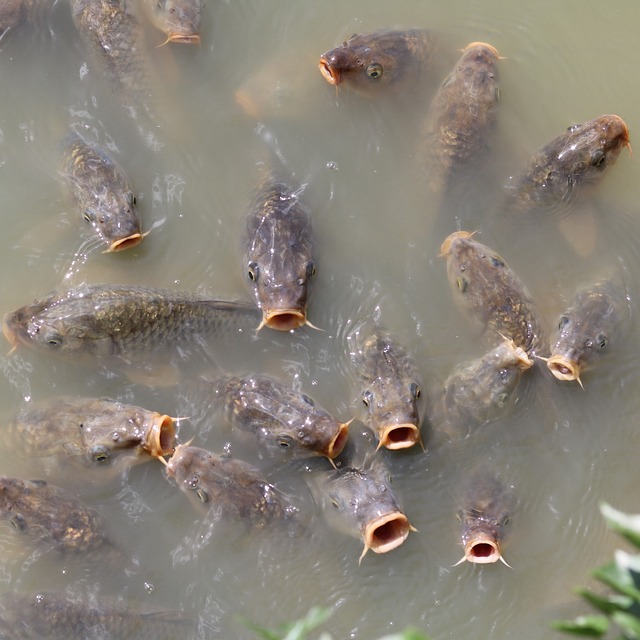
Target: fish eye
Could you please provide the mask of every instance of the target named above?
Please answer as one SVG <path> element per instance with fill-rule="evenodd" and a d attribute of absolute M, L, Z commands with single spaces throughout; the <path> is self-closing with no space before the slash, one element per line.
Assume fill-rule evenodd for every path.
<path fill-rule="evenodd" d="M 52 333 L 45 336 L 45 341 L 47 345 L 53 349 L 56 349 L 62 346 L 63 341 L 61 336 L 56 333 Z"/>
<path fill-rule="evenodd" d="M 421 390 L 419 386 L 415 383 L 411 383 L 410 388 L 410 392 L 412 396 L 416 399 L 420 398 L 421 394 Z"/>
<path fill-rule="evenodd" d="M 336 499 L 332 499 L 331 501 L 332 505 L 335 509 L 340 509 L 338 501 Z"/>
<path fill-rule="evenodd" d="M 509 514 L 504 514 L 500 519 L 499 523 L 501 526 L 505 526 L 509 524 L 510 520 L 511 519 Z"/>
<path fill-rule="evenodd" d="M 89 211 L 85 211 L 83 214 L 83 219 L 87 222 L 91 223 L 92 221 L 92 217 L 90 212 Z"/>
<path fill-rule="evenodd" d="M 362 400 L 365 406 L 369 407 L 372 401 L 373 397 L 373 396 L 372 392 L 367 390 L 368 391 L 363 392 L 362 396 Z"/>
<path fill-rule="evenodd" d="M 9 519 L 11 524 L 17 531 L 24 532 L 27 527 L 26 520 L 24 516 L 20 514 L 13 514 Z"/>
<path fill-rule="evenodd" d="M 315 276 L 316 274 L 316 269 L 315 265 L 313 261 L 309 261 L 307 264 L 306 268 L 306 272 L 307 278 L 311 278 Z"/>
<path fill-rule="evenodd" d="M 136 199 L 135 195 L 131 192 L 127 192 L 125 198 L 127 203 L 132 206 L 136 205 L 137 200 Z"/>
<path fill-rule="evenodd" d="M 251 262 L 248 266 L 248 270 L 247 275 L 250 281 L 254 282 L 258 280 L 259 270 L 257 263 L 253 262 Z"/>
<path fill-rule="evenodd" d="M 312 398 L 305 394 L 302 394 L 301 397 L 302 401 L 311 406 L 314 406 L 314 402 Z"/>
<path fill-rule="evenodd" d="M 562 330 L 569 324 L 569 320 L 570 321 L 568 316 L 562 316 L 558 324 L 558 330 Z"/>
<path fill-rule="evenodd" d="M 458 288 L 463 294 L 466 290 L 468 286 L 469 282 L 466 278 L 460 277 L 458 277 L 456 281 Z"/>
<path fill-rule="evenodd" d="M 372 63 L 367 67 L 366 72 L 368 76 L 373 79 L 377 79 L 381 77 L 383 73 L 383 68 L 381 64 L 377 63 Z"/>
<path fill-rule="evenodd" d="M 109 461 L 109 452 L 105 447 L 101 446 L 96 446 L 92 451 L 92 457 L 93 461 L 99 464 L 103 464 Z"/>
<path fill-rule="evenodd" d="M 198 475 L 194 474 L 187 482 L 187 484 L 190 488 L 195 490 L 198 486 L 199 482 L 199 478 Z"/>
<path fill-rule="evenodd" d="M 201 501 L 201 502 L 206 503 L 209 501 L 209 497 L 207 493 L 201 489 L 196 490 L 196 494 Z"/>
<path fill-rule="evenodd" d="M 608 342 L 607 336 L 603 334 L 598 334 L 596 337 L 596 343 L 599 349 L 603 349 L 607 346 Z"/>
<path fill-rule="evenodd" d="M 591 165 L 598 168 L 603 167 L 606 161 L 606 155 L 604 151 L 600 150 L 596 150 L 591 157 Z"/>
<path fill-rule="evenodd" d="M 287 449 L 291 446 L 293 442 L 292 438 L 286 435 L 281 435 L 277 437 L 277 443 L 279 447 L 283 449 Z"/>
<path fill-rule="evenodd" d="M 491 258 L 491 262 L 492 266 L 496 267 L 500 267 L 500 268 L 505 266 L 505 263 L 500 259 L 498 257 L 492 256 Z"/>

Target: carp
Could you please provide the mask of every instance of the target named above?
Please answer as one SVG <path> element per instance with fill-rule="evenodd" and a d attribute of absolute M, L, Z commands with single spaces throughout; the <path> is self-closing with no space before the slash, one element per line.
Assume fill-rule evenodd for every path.
<path fill-rule="evenodd" d="M 171 43 L 200 44 L 200 39 L 199 31 L 202 19 L 203 0 L 144 0 L 144 4 L 152 24 L 167 35 L 164 44 Z"/>

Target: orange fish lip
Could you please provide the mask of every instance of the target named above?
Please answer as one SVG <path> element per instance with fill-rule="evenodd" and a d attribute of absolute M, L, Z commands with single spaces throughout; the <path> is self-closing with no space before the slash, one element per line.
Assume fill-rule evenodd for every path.
<path fill-rule="evenodd" d="M 500 544 L 490 535 L 483 533 L 479 533 L 466 543 L 464 551 L 464 559 L 469 562 L 479 564 L 485 564 L 494 563 L 502 559 Z"/>
<path fill-rule="evenodd" d="M 580 364 L 563 356 L 553 355 L 547 359 L 547 366 L 556 379 L 563 381 L 576 381 L 580 382 Z"/>
<path fill-rule="evenodd" d="M 409 423 L 404 423 L 400 424 L 396 424 L 384 427 L 380 432 L 378 448 L 384 447 L 390 450 L 397 450 L 411 447 L 421 442 L 421 437 L 419 428 L 415 424 Z"/>
<path fill-rule="evenodd" d="M 306 313 L 298 309 L 279 309 L 275 310 L 263 310 L 263 320 L 261 324 L 273 329 L 281 331 L 290 331 L 298 328 L 306 323 Z"/>
<path fill-rule="evenodd" d="M 199 34 L 170 33 L 167 37 L 165 44 L 170 43 L 193 44 L 200 44 L 201 38 Z"/>
<path fill-rule="evenodd" d="M 489 50 L 492 55 L 499 59 L 500 55 L 497 49 L 493 45 L 479 41 L 475 41 L 477 42 L 472 42 L 465 46 L 462 52 L 466 52 L 473 48 L 480 47 L 484 47 Z"/>
<path fill-rule="evenodd" d="M 162 415 L 158 413 L 154 413 L 152 418 L 151 425 L 145 435 L 143 447 L 152 456 L 158 458 L 174 453 L 175 449 L 175 430 L 173 418 L 167 415 Z"/>
<path fill-rule="evenodd" d="M 117 239 L 110 244 L 107 252 L 117 252 L 122 251 L 126 249 L 131 248 L 139 244 L 142 240 L 145 234 L 139 233 L 141 232 L 137 232 L 125 237 Z"/>
<path fill-rule="evenodd" d="M 407 517 L 399 511 L 397 511 L 379 517 L 366 524 L 363 531 L 364 549 L 360 557 L 360 561 L 369 549 L 378 554 L 386 553 L 400 546 L 406 539 L 411 531 L 415 530 L 411 525 Z"/>
<path fill-rule="evenodd" d="M 320 59 L 318 67 L 319 67 L 320 72 L 327 82 L 332 85 L 337 86 L 339 85 L 342 79 L 342 75 L 340 71 L 335 68 L 323 55 Z"/>
<path fill-rule="evenodd" d="M 347 442 L 349 434 L 349 429 L 350 421 L 346 423 L 340 423 L 338 431 L 334 437 L 333 437 L 328 446 L 325 454 L 328 458 L 332 459 L 338 456 L 344 448 Z"/>
<path fill-rule="evenodd" d="M 449 254 L 454 241 L 457 239 L 467 239 L 472 237 L 475 232 L 457 231 L 450 234 L 444 241 L 441 246 L 440 251 L 439 257 L 443 257 Z"/>

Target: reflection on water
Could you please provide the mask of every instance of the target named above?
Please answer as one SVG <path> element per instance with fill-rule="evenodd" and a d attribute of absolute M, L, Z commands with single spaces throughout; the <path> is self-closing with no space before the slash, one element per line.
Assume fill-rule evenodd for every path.
<path fill-rule="evenodd" d="M 636 76 L 640 55 L 633 47 L 639 10 L 629 1 L 610 6 L 574 0 L 553 8 L 533 3 L 404 2 L 218 2 L 205 5 L 200 46 L 159 45 L 163 35 L 149 27 L 144 45 L 157 79 L 158 145 L 150 145 L 92 65 L 74 27 L 66 0 L 49 4 L 34 25 L 17 28 L 0 39 L 0 77 L 5 90 L 0 111 L 0 189 L 3 211 L 1 300 L 3 314 L 61 286 L 105 282 L 176 288 L 226 298 L 248 299 L 240 255 L 240 235 L 266 146 L 272 148 L 305 190 L 317 238 L 317 275 L 308 310 L 319 332 L 306 327 L 292 335 L 266 331 L 238 344 L 191 345 L 169 357 L 178 378 L 158 366 L 150 380 L 104 362 L 76 363 L 21 349 L 0 359 L 0 396 L 6 423 L 28 403 L 59 395 L 106 396 L 180 417 L 178 439 L 249 461 L 296 502 L 305 533 L 293 536 L 250 531 L 237 522 L 205 522 L 156 462 L 142 464 L 107 482 L 75 472 L 61 483 L 105 514 L 134 561 L 125 574 L 46 555 L 36 557 L 3 525 L 0 530 L 2 591 L 65 590 L 98 598 L 118 596 L 142 610 L 181 609 L 198 617 L 197 638 L 251 638 L 239 619 L 244 616 L 271 628 L 318 605 L 334 609 L 326 629 L 336 637 L 367 639 L 414 624 L 433 637 L 552 638 L 548 623 L 561 605 L 572 606 L 572 588 L 587 581 L 588 570 L 606 560 L 616 540 L 606 532 L 596 505 L 603 498 L 623 510 L 635 510 L 638 397 L 637 296 L 639 273 L 636 161 L 623 151 L 615 167 L 580 205 L 596 221 L 589 251 L 577 254 L 554 216 L 495 222 L 504 200 L 503 184 L 525 164 L 530 154 L 571 125 L 609 112 L 621 115 L 636 135 L 638 90 L 627 78 Z M 393 487 L 417 532 L 388 555 L 367 554 L 359 566 L 360 541 L 331 530 L 318 512 L 303 477 L 329 463 L 265 454 L 222 424 L 210 398 L 191 382 L 203 369 L 273 374 L 306 391 L 341 421 L 362 413 L 345 340 L 369 318 L 378 319 L 404 341 L 420 368 L 428 401 L 456 366 L 483 353 L 478 337 L 454 304 L 439 248 L 445 236 L 458 229 L 477 231 L 479 240 L 499 252 L 529 288 L 549 332 L 578 287 L 619 270 L 631 299 L 631 337 L 582 378 L 585 388 L 556 382 L 540 363 L 524 374 L 511 416 L 488 423 L 464 441 L 440 444 L 425 424 L 425 450 L 378 451 L 393 475 Z M 480 176 L 468 175 L 454 197 L 435 200 L 416 163 L 416 139 L 427 105 L 410 94 L 374 100 L 328 85 L 317 70 L 318 56 L 354 33 L 397 25 L 435 29 L 451 49 L 451 60 L 470 41 L 486 41 L 499 49 L 501 98 L 497 126 Z M 140 245 L 120 254 L 82 253 L 87 233 L 66 198 L 58 167 L 59 143 L 71 126 L 103 145 L 128 172 L 148 235 Z M 514 488 L 518 501 L 503 550 L 510 565 L 452 566 L 461 556 L 457 511 L 463 481 L 480 460 Z M 1 473 L 28 478 L 43 477 L 37 460 L 22 460 L 6 447 L 0 450 Z M 351 424 L 351 451 L 372 451 L 377 443 L 358 419 Z M 581 231 L 580 211 L 572 212 L 569 236 Z"/>

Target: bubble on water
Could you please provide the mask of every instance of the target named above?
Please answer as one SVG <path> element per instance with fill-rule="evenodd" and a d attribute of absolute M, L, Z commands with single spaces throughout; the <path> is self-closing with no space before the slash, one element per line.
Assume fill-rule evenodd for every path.
<path fill-rule="evenodd" d="M 337 172 L 341 169 L 340 168 L 337 162 L 333 161 L 328 161 L 326 164 L 327 169 L 331 171 Z"/>
<path fill-rule="evenodd" d="M 149 594 L 153 593 L 154 589 L 155 588 L 153 584 L 148 582 L 145 582 L 144 585 L 145 591 Z"/>

